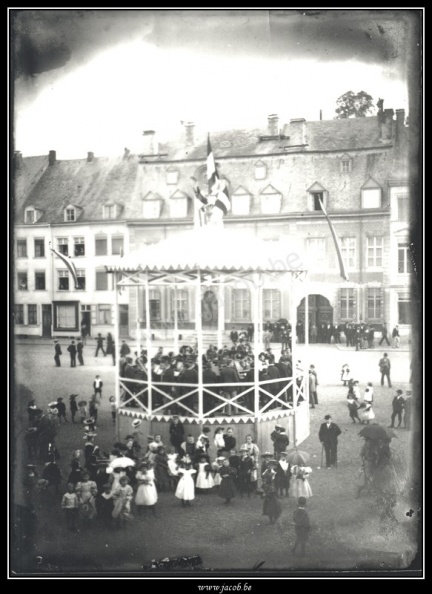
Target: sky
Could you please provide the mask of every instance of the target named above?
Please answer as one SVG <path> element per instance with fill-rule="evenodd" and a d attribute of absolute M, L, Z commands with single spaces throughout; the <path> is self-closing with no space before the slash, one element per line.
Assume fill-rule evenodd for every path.
<path fill-rule="evenodd" d="M 218 130 L 249 127 L 266 128 L 268 114 L 279 114 L 281 126 L 292 118 L 316 119 L 334 119 L 337 98 L 348 91 L 365 91 L 373 97 L 374 106 L 379 98 L 384 98 L 384 107 L 409 111 L 410 59 L 417 46 L 413 11 L 380 9 L 358 10 L 262 10 L 76 10 L 10 10 L 10 76 L 12 119 L 11 135 L 14 148 L 26 156 L 41 155 L 56 149 L 58 159 L 84 158 L 90 150 L 97 156 L 122 155 L 125 146 L 135 153 L 142 151 L 142 131 L 154 129 L 161 141 L 182 134 L 184 122 L 195 121 L 198 135 Z"/>

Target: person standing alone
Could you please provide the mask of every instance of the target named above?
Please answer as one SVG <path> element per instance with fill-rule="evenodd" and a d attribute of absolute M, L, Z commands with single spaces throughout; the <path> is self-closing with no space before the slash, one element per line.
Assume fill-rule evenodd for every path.
<path fill-rule="evenodd" d="M 57 367 L 60 367 L 61 365 L 60 357 L 62 354 L 61 347 L 57 340 L 54 340 L 55 348 L 55 352 L 54 359 Z"/>
<path fill-rule="evenodd" d="M 100 332 L 97 336 L 97 346 L 95 354 L 95 357 L 97 357 L 100 349 L 101 350 L 105 358 L 106 354 L 106 353 L 103 347 L 103 343 L 104 339 L 101 335 Z"/>
<path fill-rule="evenodd" d="M 387 377 L 388 385 L 391 389 L 392 385 L 391 383 L 390 374 L 391 364 L 387 353 L 384 353 L 383 359 L 382 357 L 379 362 L 379 367 L 381 374 L 381 386 L 384 386 L 384 378 Z"/>
<path fill-rule="evenodd" d="M 76 346 L 74 340 L 72 340 L 70 345 L 69 345 L 67 349 L 70 354 L 70 366 L 72 367 L 76 367 L 76 355 L 77 351 Z"/>
<path fill-rule="evenodd" d="M 82 366 L 84 365 L 83 356 L 83 343 L 81 339 L 79 338 L 77 342 L 76 349 L 77 347 L 77 354 L 79 365 Z"/>
<path fill-rule="evenodd" d="M 391 425 L 388 427 L 394 428 L 394 424 L 396 416 L 398 417 L 398 427 L 400 427 L 402 422 L 402 413 L 405 407 L 405 399 L 402 397 L 403 391 L 399 389 L 396 391 L 396 395 L 393 399 L 392 404 L 393 411 L 391 417 Z"/>
<path fill-rule="evenodd" d="M 337 467 L 337 451 L 338 437 L 341 433 L 340 427 L 334 423 L 333 423 L 330 415 L 325 415 L 324 419 L 326 423 L 322 423 L 319 430 L 319 439 L 324 448 L 326 456 L 326 468 Z"/>
<path fill-rule="evenodd" d="M 386 323 L 384 321 L 381 331 L 381 339 L 379 343 L 380 347 L 384 340 L 386 341 L 388 346 L 390 346 L 390 343 L 388 339 L 388 331 Z"/>

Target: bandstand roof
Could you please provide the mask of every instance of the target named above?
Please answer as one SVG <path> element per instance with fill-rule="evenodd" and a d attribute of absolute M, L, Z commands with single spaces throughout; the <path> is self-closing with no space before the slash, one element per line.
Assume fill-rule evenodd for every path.
<path fill-rule="evenodd" d="M 223 229 L 213 229 L 209 226 L 186 232 L 151 245 L 144 245 L 134 253 L 123 257 L 116 265 L 106 265 L 107 272 L 173 272 L 202 270 L 206 271 L 237 272 L 303 272 L 307 269 L 301 241 L 294 237 L 275 241 L 262 239 L 251 236 L 243 236 L 239 231 L 227 232 Z"/>

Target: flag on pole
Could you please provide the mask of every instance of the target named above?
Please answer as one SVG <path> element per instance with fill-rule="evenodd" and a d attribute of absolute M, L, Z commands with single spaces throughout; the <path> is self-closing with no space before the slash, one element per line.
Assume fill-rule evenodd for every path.
<path fill-rule="evenodd" d="M 77 270 L 74 263 L 69 257 L 62 254 L 50 246 L 50 250 L 62 260 L 66 265 L 70 273 L 71 273 L 74 284 L 75 289 L 79 289 L 78 283 Z"/>
<path fill-rule="evenodd" d="M 319 199 L 320 205 L 329 225 L 330 229 L 334 242 L 339 264 L 340 274 L 343 279 L 347 281 L 349 280 L 348 275 L 346 271 L 343 259 L 339 240 L 335 230 L 331 221 L 326 211 L 323 203 L 321 199 Z"/>
<path fill-rule="evenodd" d="M 209 192 L 214 198 L 214 207 L 220 209 L 225 215 L 230 208 L 230 202 L 226 180 L 219 178 L 210 141 L 210 136 L 208 133 L 207 154 L 207 173 Z"/>

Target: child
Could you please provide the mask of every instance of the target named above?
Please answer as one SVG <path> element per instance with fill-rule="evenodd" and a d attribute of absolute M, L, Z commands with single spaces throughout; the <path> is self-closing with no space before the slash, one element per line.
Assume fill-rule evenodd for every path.
<path fill-rule="evenodd" d="M 99 404 L 97 401 L 96 397 L 91 397 L 89 407 L 89 411 L 90 417 L 94 419 L 95 423 L 97 423 L 98 413 Z"/>
<path fill-rule="evenodd" d="M 375 417 L 374 411 L 373 411 L 372 407 L 372 403 L 368 403 L 361 411 L 360 413 L 361 419 L 361 423 L 364 424 L 369 424 L 369 421 L 374 419 Z"/>
<path fill-rule="evenodd" d="M 87 402 L 85 401 L 80 401 L 78 404 L 78 410 L 81 423 L 85 423 L 84 422 L 87 417 L 87 407 L 86 409 Z"/>
<path fill-rule="evenodd" d="M 138 487 L 135 498 L 135 504 L 139 513 L 143 511 L 145 507 L 149 507 L 152 509 L 153 515 L 156 515 L 155 509 L 155 505 L 158 499 L 157 491 L 154 480 L 155 476 L 153 469 L 146 463 L 142 463 L 136 474 L 136 478 L 138 485 Z"/>
<path fill-rule="evenodd" d="M 225 458 L 222 463 L 222 466 L 218 472 L 219 472 L 221 478 L 221 482 L 218 495 L 225 500 L 224 504 L 229 504 L 232 498 L 236 497 L 236 490 L 235 485 L 236 473 L 234 469 L 229 466 L 229 460 Z"/>
<path fill-rule="evenodd" d="M 366 404 L 373 404 L 373 390 L 372 383 L 370 382 L 368 382 L 363 399 Z"/>
<path fill-rule="evenodd" d="M 223 456 L 218 456 L 215 461 L 212 465 L 212 468 L 215 474 L 214 475 L 214 484 L 217 488 L 217 490 L 218 490 L 222 480 L 219 472 L 222 467 L 225 457 Z"/>
<path fill-rule="evenodd" d="M 269 517 L 270 524 L 272 524 L 277 520 L 281 513 L 281 507 L 277 497 L 276 484 L 276 467 L 279 461 L 275 460 L 269 460 L 268 463 L 269 467 L 265 472 L 263 476 L 263 490 L 264 494 L 263 511 L 263 515 L 268 515 Z"/>
<path fill-rule="evenodd" d="M 215 430 L 214 440 L 214 444 L 216 448 L 217 454 L 219 456 L 220 456 L 225 447 L 225 442 L 223 436 L 224 429 L 223 428 L 219 428 Z"/>
<path fill-rule="evenodd" d="M 272 457 L 272 454 L 269 452 L 265 452 L 262 456 L 263 460 L 261 466 L 261 476 L 263 475 L 265 471 L 269 468 L 269 461 Z"/>
<path fill-rule="evenodd" d="M 76 399 L 77 395 L 76 394 L 72 394 L 69 398 L 70 403 L 69 404 L 72 421 L 74 424 L 75 422 L 75 416 L 78 410 L 78 405 L 77 407 Z"/>
<path fill-rule="evenodd" d="M 178 455 L 176 452 L 174 447 L 171 447 L 167 456 L 168 466 L 168 470 L 170 489 L 175 491 L 177 485 L 178 479 L 178 472 L 179 468 L 178 459 Z"/>
<path fill-rule="evenodd" d="M 357 380 L 353 382 L 353 390 L 355 398 L 356 401 L 360 400 L 361 394 L 359 386 L 359 382 Z"/>
<path fill-rule="evenodd" d="M 192 468 L 192 464 L 190 458 L 183 459 L 184 464 L 184 468 L 179 468 L 179 474 L 181 478 L 178 483 L 175 494 L 176 497 L 182 500 L 182 506 L 190 506 L 190 502 L 195 498 L 195 487 L 193 477 L 194 474 L 196 474 L 196 470 Z"/>
<path fill-rule="evenodd" d="M 230 455 L 228 459 L 229 460 L 229 464 L 236 472 L 238 477 L 238 473 L 240 464 L 240 456 L 236 454 L 236 451 L 237 450 L 233 449 L 230 451 Z"/>
<path fill-rule="evenodd" d="M 170 480 L 168 470 L 168 459 L 163 446 L 158 446 L 155 458 L 155 465 L 154 470 L 155 474 L 155 478 L 158 489 L 161 492 L 168 491 L 170 487 Z"/>
<path fill-rule="evenodd" d="M 112 516 L 114 519 L 117 527 L 119 527 L 127 521 L 127 520 L 132 519 L 131 512 L 131 503 L 133 496 L 133 492 L 132 488 L 129 484 L 129 480 L 126 476 L 122 476 L 120 479 L 119 485 L 113 492 L 114 507 L 112 512 Z"/>
<path fill-rule="evenodd" d="M 204 494 L 214 487 L 214 481 L 211 472 L 211 467 L 209 463 L 208 459 L 206 455 L 201 455 L 199 463 L 197 465 L 197 469 L 196 488 L 202 490 Z"/>
<path fill-rule="evenodd" d="M 305 509 L 306 505 L 306 497 L 298 497 L 298 508 L 294 510 L 293 517 L 296 535 L 296 540 L 293 549 L 293 553 L 294 555 L 299 544 L 301 548 L 301 555 L 304 556 L 305 554 L 305 547 L 309 536 L 310 528 L 310 522 L 308 514 Z"/>
<path fill-rule="evenodd" d="M 83 471 L 82 476 L 82 481 L 78 482 L 75 488 L 79 501 L 80 514 L 84 524 L 88 527 L 97 514 L 95 499 L 97 492 L 97 487 L 95 482 L 91 481 L 87 471 Z"/>
<path fill-rule="evenodd" d="M 358 411 L 359 405 L 355 399 L 353 398 L 348 398 L 347 400 L 347 404 L 349 412 L 349 415 L 352 420 L 352 422 L 355 424 L 357 418 L 360 424 L 361 420 L 358 415 Z"/>
<path fill-rule="evenodd" d="M 342 367 L 341 374 L 341 381 L 343 382 L 343 386 L 346 387 L 351 378 L 351 373 L 348 364 L 344 364 Z"/>
<path fill-rule="evenodd" d="M 242 446 L 240 449 L 241 454 L 237 477 L 238 475 L 237 485 L 240 492 L 241 499 L 243 498 L 245 492 L 250 499 L 251 487 L 251 476 L 254 469 L 254 463 L 253 459 L 249 456 L 247 448 Z"/>
<path fill-rule="evenodd" d="M 199 449 L 205 454 L 207 454 L 207 452 L 210 446 L 210 443 L 209 434 L 211 430 L 209 427 L 203 427 L 202 433 L 199 436 L 197 442 L 197 449 Z"/>
<path fill-rule="evenodd" d="M 97 495 L 96 500 L 97 517 L 105 527 L 112 527 L 113 523 L 113 519 L 112 514 L 114 507 L 113 495 L 110 482 L 103 485 L 101 493 Z"/>
<path fill-rule="evenodd" d="M 233 430 L 232 428 L 228 428 L 226 432 L 227 433 L 223 435 L 224 443 L 225 443 L 224 448 L 225 451 L 228 452 L 232 449 L 236 449 L 236 439 L 233 435 Z"/>
<path fill-rule="evenodd" d="M 48 486 L 54 486 L 56 494 L 58 492 L 60 483 L 62 479 L 62 475 L 61 471 L 59 467 L 56 463 L 54 458 L 51 454 L 49 461 L 46 465 L 44 469 L 42 474 L 42 478 L 48 481 Z"/>
<path fill-rule="evenodd" d="M 76 484 L 82 480 L 82 468 L 81 468 L 79 460 L 77 458 L 73 458 L 70 465 L 71 467 L 71 471 L 68 478 L 68 484 L 72 484 L 74 488 Z"/>
<path fill-rule="evenodd" d="M 292 487 L 292 493 L 295 498 L 302 497 L 308 498 L 312 496 L 312 491 L 309 483 L 307 478 L 313 470 L 309 467 L 306 467 L 303 462 L 298 465 L 294 465 L 292 468 L 292 474 L 294 478 L 294 483 Z"/>
<path fill-rule="evenodd" d="M 111 412 L 112 422 L 114 423 L 116 422 L 117 410 L 115 399 L 114 395 L 109 398 Z"/>
<path fill-rule="evenodd" d="M 68 422 L 66 416 L 66 407 L 63 401 L 63 397 L 58 397 L 56 407 L 58 411 L 58 415 L 59 423 L 63 422 L 62 421 L 62 417 L 64 420 L 64 422 Z"/>
<path fill-rule="evenodd" d="M 67 486 L 67 491 L 64 495 L 62 499 L 61 506 L 64 512 L 67 526 L 69 530 L 76 532 L 77 530 L 77 519 L 79 507 L 79 503 L 78 496 L 75 491 L 74 486 L 71 482 Z"/>

